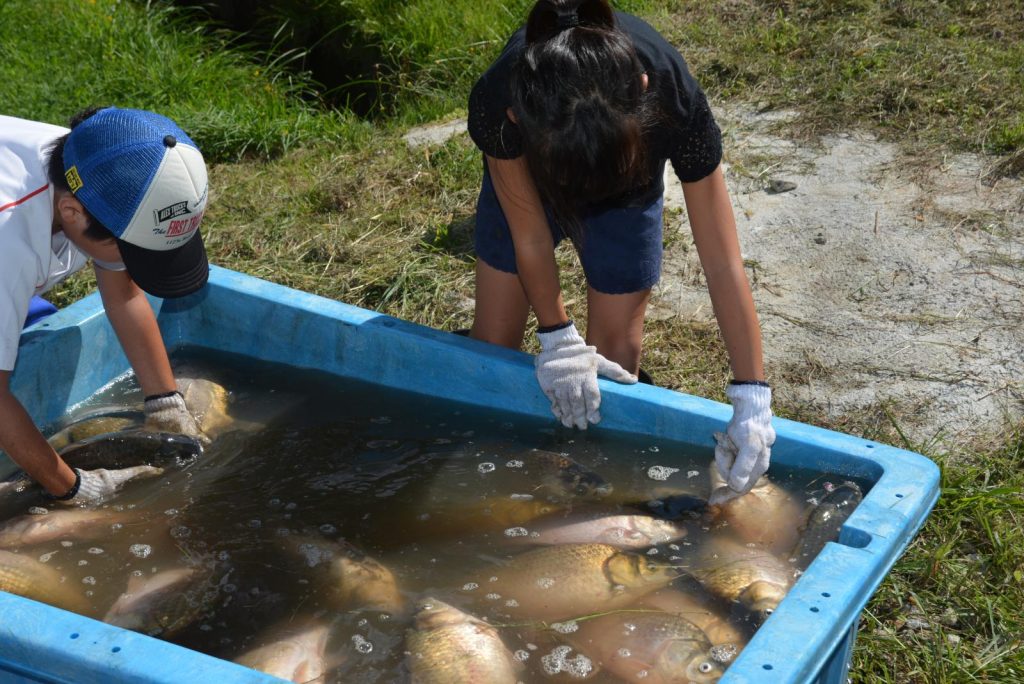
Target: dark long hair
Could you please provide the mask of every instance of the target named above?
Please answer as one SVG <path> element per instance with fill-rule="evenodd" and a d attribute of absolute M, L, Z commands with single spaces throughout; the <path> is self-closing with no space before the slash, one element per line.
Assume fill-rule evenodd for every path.
<path fill-rule="evenodd" d="M 578 238 L 583 208 L 615 197 L 650 179 L 644 134 L 653 113 L 650 98 L 642 83 L 643 65 L 629 36 L 617 28 L 613 12 L 607 0 L 539 0 L 530 13 L 526 27 L 526 46 L 511 76 L 513 110 L 522 135 L 524 154 L 537 188 L 556 218 L 573 238 Z"/>

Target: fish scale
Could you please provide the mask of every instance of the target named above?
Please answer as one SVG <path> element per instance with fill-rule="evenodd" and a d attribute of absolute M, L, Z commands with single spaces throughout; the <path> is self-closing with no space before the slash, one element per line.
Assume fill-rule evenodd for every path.
<path fill-rule="evenodd" d="M 0 551 L 0 590 L 45 603 L 53 606 L 80 613 L 88 613 L 88 605 L 84 597 L 76 592 L 64 582 L 59 572 L 37 560 L 6 551 Z"/>

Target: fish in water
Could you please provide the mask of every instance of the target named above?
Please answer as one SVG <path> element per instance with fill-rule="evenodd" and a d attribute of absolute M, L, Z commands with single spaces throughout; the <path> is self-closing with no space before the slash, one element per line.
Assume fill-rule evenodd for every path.
<path fill-rule="evenodd" d="M 406 599 L 399 590 L 397 581 L 391 570 L 373 558 L 348 545 L 330 563 L 329 570 L 332 600 L 340 607 L 347 609 L 366 609 L 379 611 L 393 615 L 403 615 L 407 607 Z"/>
<path fill-rule="evenodd" d="M 687 619 L 665 612 L 634 612 L 624 611 L 580 621 L 578 630 L 570 635 L 569 640 L 579 651 L 589 656 L 601 667 L 620 677 L 623 681 L 641 684 L 701 684 L 717 682 L 724 673 L 723 665 L 713 658 L 713 646 L 701 629 Z"/>
<path fill-rule="evenodd" d="M 758 625 L 767 619 L 786 595 L 794 581 L 795 569 L 766 550 L 748 547 L 730 539 L 719 537 L 702 544 L 695 554 L 689 572 L 695 578 L 712 594 L 726 601 L 737 602 L 750 612 Z"/>
<path fill-rule="evenodd" d="M 7 551 L 0 550 L 0 590 L 81 614 L 87 614 L 89 605 L 83 595 L 77 591 L 73 584 L 65 581 L 57 570 L 33 558 Z"/>
<path fill-rule="evenodd" d="M 17 548 L 44 543 L 60 539 L 89 540 L 105 537 L 111 533 L 113 525 L 122 523 L 129 518 L 127 513 L 101 508 L 70 508 L 54 510 L 42 515 L 29 514 L 10 519 L 0 525 L 0 548 Z"/>
<path fill-rule="evenodd" d="M 826 493 L 809 513 L 801 537 L 792 554 L 800 568 L 806 568 L 822 549 L 827 542 L 837 540 L 842 526 L 864 497 L 859 486 L 852 482 L 845 482 Z"/>
<path fill-rule="evenodd" d="M 71 466 L 87 470 L 100 469 L 119 469 L 144 465 L 161 467 L 184 466 L 193 462 L 202 454 L 203 448 L 199 441 L 189 436 L 166 433 L 158 433 L 137 429 L 98 436 L 72 445 L 60 452 L 60 456 Z"/>
<path fill-rule="evenodd" d="M 301 684 L 310 684 L 322 681 L 326 668 L 325 653 L 330 630 L 327 624 L 313 619 L 309 619 L 274 628 L 260 639 L 262 645 L 248 651 L 234 660 L 235 663 L 260 671 L 273 676 Z"/>
<path fill-rule="evenodd" d="M 184 629 L 206 612 L 217 596 L 217 588 L 211 579 L 211 568 L 196 566 L 184 566 L 160 571 L 151 575 L 131 575 L 126 589 L 111 607 L 104 618 L 107 623 L 153 636 L 170 637 Z"/>
<path fill-rule="evenodd" d="M 723 499 L 719 492 L 730 489 L 713 461 L 710 467 L 712 492 L 707 511 L 712 520 L 725 526 L 741 541 L 759 545 L 774 553 L 786 553 L 793 549 L 799 536 L 799 529 L 803 514 L 803 505 L 783 488 L 775 484 L 766 476 L 762 476 L 746 494 Z"/>
<path fill-rule="evenodd" d="M 536 478 L 537 484 L 543 487 L 548 493 L 556 498 L 567 498 L 600 499 L 613 493 L 613 486 L 597 473 L 575 461 L 567 455 L 537 449 L 533 449 L 518 456 L 524 463 L 525 472 Z"/>
<path fill-rule="evenodd" d="M 502 641 L 497 629 L 483 621 L 435 598 L 426 598 L 418 607 L 413 628 L 406 635 L 406 661 L 413 684 L 514 684 L 518 681 L 517 666 L 512 654 Z"/>
<path fill-rule="evenodd" d="M 499 531 L 528 525 L 536 519 L 567 510 L 568 504 L 545 501 L 531 496 L 521 497 L 492 496 L 468 503 L 456 503 L 442 504 L 403 521 L 399 524 L 391 524 L 382 537 L 386 543 L 398 544 L 417 543 L 432 539 L 443 539 Z"/>
<path fill-rule="evenodd" d="M 732 660 L 739 653 L 749 640 L 748 636 L 740 626 L 730 621 L 728 614 L 719 607 L 718 603 L 698 588 L 696 592 L 686 592 L 670 587 L 646 595 L 637 603 L 635 607 L 654 609 L 680 616 L 697 626 L 706 635 L 713 646 L 720 647 L 717 653 L 728 653 L 729 657 L 724 659 L 716 656 L 720 662 Z"/>
<path fill-rule="evenodd" d="M 144 421 L 144 414 L 138 411 L 118 411 L 88 416 L 80 419 L 51 436 L 48 440 L 52 447 L 58 452 L 73 444 L 81 442 L 104 435 L 141 427 Z"/>
<path fill-rule="evenodd" d="M 511 538 L 518 543 L 544 545 L 555 545 L 593 542 L 606 544 L 621 549 L 638 549 L 679 540 L 688 534 L 686 527 L 672 522 L 645 515 L 609 515 L 605 514 L 575 515 L 569 518 L 558 517 L 541 520 L 532 526 L 528 535 Z"/>
<path fill-rule="evenodd" d="M 667 585 L 679 574 L 675 568 L 658 562 L 648 556 L 621 550 L 606 544 L 590 543 L 586 544 L 568 544 L 536 549 L 515 556 L 503 566 L 489 569 L 486 578 L 474 584 L 486 588 L 487 597 L 498 595 L 498 599 L 487 598 L 503 614 L 535 620 L 559 620 L 626 606 L 644 594 Z M 471 590 L 484 593 L 483 588 Z"/>
<path fill-rule="evenodd" d="M 228 415 L 229 393 L 222 385 L 207 379 L 199 378 L 181 377 L 177 382 L 180 391 L 189 410 L 196 419 L 198 425 L 205 435 L 212 439 L 232 427 L 234 420 Z"/>

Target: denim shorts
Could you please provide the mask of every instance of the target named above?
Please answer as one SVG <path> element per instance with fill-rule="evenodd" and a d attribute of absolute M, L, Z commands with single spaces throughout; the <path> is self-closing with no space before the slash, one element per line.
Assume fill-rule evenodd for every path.
<path fill-rule="evenodd" d="M 576 246 L 588 283 L 594 290 L 606 294 L 625 294 L 651 289 L 660 279 L 663 244 L 663 194 L 645 206 L 608 209 L 582 217 L 582 238 Z M 509 227 L 485 165 L 483 180 L 477 205 L 474 242 L 477 256 L 493 268 L 508 273 L 517 273 L 514 245 Z M 546 207 L 548 223 L 555 245 L 567 236 Z"/>

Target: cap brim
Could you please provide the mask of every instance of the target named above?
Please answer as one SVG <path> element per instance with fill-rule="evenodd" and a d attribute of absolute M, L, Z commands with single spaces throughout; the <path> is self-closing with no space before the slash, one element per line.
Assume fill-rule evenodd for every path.
<path fill-rule="evenodd" d="M 160 251 L 141 248 L 121 240 L 117 242 L 125 267 L 134 282 L 147 293 L 160 298 L 170 298 L 181 297 L 194 293 L 205 285 L 209 276 L 209 266 L 201 233 L 197 230 L 193 238 L 180 247 L 172 250 Z"/>

